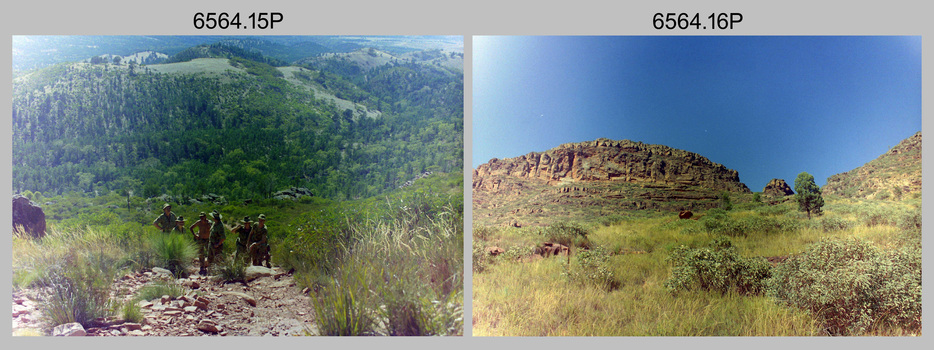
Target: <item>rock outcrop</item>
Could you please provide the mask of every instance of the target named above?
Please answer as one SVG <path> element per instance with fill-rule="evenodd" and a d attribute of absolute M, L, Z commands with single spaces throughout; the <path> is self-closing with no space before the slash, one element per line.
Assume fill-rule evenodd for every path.
<path fill-rule="evenodd" d="M 762 192 L 764 196 L 765 195 L 775 197 L 782 197 L 792 195 L 794 195 L 794 192 L 788 184 L 782 179 L 772 179 L 764 188 Z"/>
<path fill-rule="evenodd" d="M 920 131 L 901 142 L 882 155 L 860 167 L 846 172 L 830 176 L 821 191 L 825 195 L 836 195 L 854 198 L 889 199 L 900 199 L 910 196 L 920 195 L 922 184 L 922 136 Z"/>
<path fill-rule="evenodd" d="M 651 183 L 672 186 L 697 186 L 715 190 L 749 193 L 748 187 L 739 181 L 738 172 L 697 154 L 661 145 L 653 145 L 625 140 L 617 141 L 606 139 L 599 139 L 595 141 L 565 144 L 551 150 L 539 153 L 534 152 L 519 157 L 507 159 L 493 159 L 473 171 L 473 190 L 488 191 L 501 190 L 501 177 L 511 177 L 542 180 L 552 185 L 570 181 L 615 181 Z"/>
<path fill-rule="evenodd" d="M 41 207 L 31 201 L 27 198 L 21 195 L 14 195 L 12 199 L 12 220 L 14 233 L 23 233 L 38 238 L 45 236 L 46 232 L 46 224 L 45 215 Z M 23 231 L 18 230 L 22 228 Z"/>

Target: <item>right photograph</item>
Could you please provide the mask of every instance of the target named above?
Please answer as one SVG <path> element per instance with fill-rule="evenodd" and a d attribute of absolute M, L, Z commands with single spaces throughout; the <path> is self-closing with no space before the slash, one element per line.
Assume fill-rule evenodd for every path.
<path fill-rule="evenodd" d="M 472 336 L 920 336 L 922 332 L 922 141 L 922 41 L 920 36 L 677 37 L 665 36 L 473 36 L 472 45 Z"/>

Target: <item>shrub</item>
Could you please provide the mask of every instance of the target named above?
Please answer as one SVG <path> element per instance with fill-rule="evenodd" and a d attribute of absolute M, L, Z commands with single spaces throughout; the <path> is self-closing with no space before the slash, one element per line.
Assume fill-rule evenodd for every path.
<path fill-rule="evenodd" d="M 765 287 L 765 280 L 771 275 L 770 266 L 764 260 L 755 258 L 744 258 L 738 255 L 729 240 L 725 238 L 719 238 L 714 240 L 705 247 L 697 248 L 689 248 L 683 245 L 673 250 L 668 259 L 672 266 L 672 272 L 665 285 L 670 292 L 699 289 L 724 293 L 733 291 L 742 294 L 759 294 L 763 292 Z"/>
<path fill-rule="evenodd" d="M 336 279 L 331 280 L 327 285 L 322 287 L 311 299 L 316 316 L 316 322 L 322 335 L 333 336 L 349 336 L 370 335 L 374 334 L 375 318 L 368 308 L 366 296 L 367 292 L 359 287 L 365 285 L 364 272 L 355 273 L 341 268 Z"/>
<path fill-rule="evenodd" d="M 733 209 L 733 205 L 731 201 L 730 196 L 728 191 L 722 191 L 720 195 L 719 194 L 720 207 L 724 210 L 729 211 Z"/>
<path fill-rule="evenodd" d="M 234 282 L 245 282 L 245 273 L 246 267 L 245 263 L 241 260 L 226 254 L 223 259 L 217 266 L 215 274 L 227 283 Z"/>
<path fill-rule="evenodd" d="M 120 308 L 120 314 L 123 320 L 128 322 L 139 323 L 143 320 L 143 315 L 140 307 L 137 303 L 132 300 L 128 300 L 123 303 Z"/>
<path fill-rule="evenodd" d="M 908 231 L 913 231 L 917 230 L 920 231 L 922 226 L 922 216 L 920 208 L 915 208 L 902 213 L 897 219 L 897 224 L 900 229 Z"/>
<path fill-rule="evenodd" d="M 558 243 L 570 247 L 575 246 L 589 248 L 590 244 L 589 240 L 587 237 L 591 231 L 577 224 L 570 224 L 560 222 L 549 226 L 542 232 L 548 242 Z"/>
<path fill-rule="evenodd" d="M 157 280 L 142 287 L 137 293 L 136 300 L 151 300 L 160 298 L 165 295 L 175 298 L 179 297 L 185 294 L 186 288 L 173 281 Z"/>
<path fill-rule="evenodd" d="M 814 244 L 805 252 L 786 261 L 775 269 L 769 283 L 768 294 L 783 303 L 806 310 L 821 320 L 827 333 L 837 335 L 857 335 L 890 325 L 920 331 L 921 321 L 921 258 L 920 249 L 900 249 L 889 253 L 883 252 L 866 242 L 858 240 L 840 241 L 824 241 Z"/>
<path fill-rule="evenodd" d="M 111 302 L 109 298 L 109 289 L 115 275 L 114 270 L 106 268 L 102 269 L 89 263 L 83 257 L 72 252 L 65 256 L 61 263 L 47 269 L 45 275 L 39 283 L 47 293 L 41 303 L 41 311 L 52 326 L 66 323 L 77 322 L 87 327 L 94 318 L 107 316 L 111 307 Z"/>
<path fill-rule="evenodd" d="M 581 284 L 590 284 L 607 291 L 612 291 L 620 288 L 621 284 L 619 280 L 614 277 L 613 273 L 609 270 L 608 265 L 609 255 L 600 247 L 595 249 L 581 251 L 574 255 L 574 259 L 573 266 L 565 265 L 565 274 L 571 282 L 575 282 Z"/>
<path fill-rule="evenodd" d="M 188 268 L 191 264 L 196 255 L 195 248 L 187 236 L 179 234 L 164 234 L 160 233 L 151 237 L 152 241 L 152 246 L 155 251 L 157 259 L 162 266 L 170 271 L 177 276 L 186 276 Z"/>
<path fill-rule="evenodd" d="M 825 232 L 829 232 L 846 230 L 851 226 L 851 222 L 842 218 L 836 217 L 823 217 L 820 222 L 821 229 Z"/>

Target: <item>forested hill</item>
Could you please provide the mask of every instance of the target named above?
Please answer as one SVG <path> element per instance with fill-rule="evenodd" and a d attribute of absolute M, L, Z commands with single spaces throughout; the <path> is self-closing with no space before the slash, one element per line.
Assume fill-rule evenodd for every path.
<path fill-rule="evenodd" d="M 274 67 L 268 63 L 282 64 L 282 62 L 249 55 L 208 55 L 195 59 L 174 56 L 177 63 L 150 66 L 107 61 L 99 63 L 65 63 L 19 75 L 13 82 L 12 114 L 13 140 L 13 190 L 59 194 L 72 191 L 98 193 L 129 190 L 146 197 L 167 194 L 184 198 L 214 193 L 233 199 L 264 198 L 279 190 L 293 186 L 306 187 L 319 196 L 336 199 L 369 197 L 397 187 L 425 171 L 461 172 L 463 155 L 463 68 L 398 59 L 381 66 L 354 69 L 355 62 L 338 56 L 306 63 L 302 66 Z M 210 46 L 179 52 L 208 51 Z"/>

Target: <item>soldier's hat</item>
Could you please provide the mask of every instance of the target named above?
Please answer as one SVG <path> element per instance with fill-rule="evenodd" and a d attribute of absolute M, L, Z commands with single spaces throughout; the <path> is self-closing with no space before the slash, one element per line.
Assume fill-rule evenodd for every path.
<path fill-rule="evenodd" d="M 264 214 L 260 214 L 258 217 L 258 220 L 266 220 L 266 218 Z"/>
<path fill-rule="evenodd" d="M 177 222 L 184 222 L 185 220 L 183 216 L 178 216 L 177 218 Z"/>
<path fill-rule="evenodd" d="M 200 212 L 199 217 L 206 217 L 206 213 L 204 212 Z"/>
<path fill-rule="evenodd" d="M 221 217 L 221 216 L 217 210 L 215 210 L 212 212 L 212 216 L 218 219 L 222 218 Z"/>
<path fill-rule="evenodd" d="M 165 203 L 162 208 L 163 210 L 167 208 L 171 208 L 171 205 L 169 203 Z"/>
<path fill-rule="evenodd" d="M 250 222 L 252 222 L 249 216 L 245 216 L 243 220 L 243 223 Z"/>

